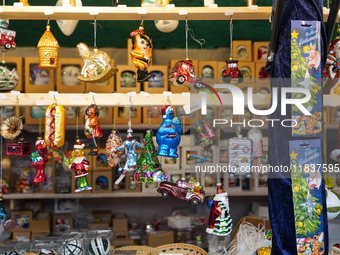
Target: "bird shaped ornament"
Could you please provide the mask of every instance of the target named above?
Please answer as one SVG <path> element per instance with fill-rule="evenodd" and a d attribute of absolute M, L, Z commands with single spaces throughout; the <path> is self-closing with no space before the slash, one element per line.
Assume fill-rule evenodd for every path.
<path fill-rule="evenodd" d="M 83 67 L 81 73 L 78 77 L 78 79 L 84 82 L 92 82 L 96 83 L 103 82 L 111 78 L 116 74 L 118 70 L 113 64 L 111 57 L 105 52 L 97 49 L 96 47 L 92 50 L 84 43 L 79 43 L 77 46 L 78 52 L 82 59 L 83 63 Z"/>
<path fill-rule="evenodd" d="M 64 35 L 69 36 L 73 33 L 79 21 L 77 20 L 56 20 L 57 24 Z M 58 0 L 56 4 L 56 6 L 64 6 L 77 7 L 81 7 L 82 5 L 82 1 L 80 0 Z"/>
<path fill-rule="evenodd" d="M 45 167 L 48 161 L 47 155 L 47 147 L 42 137 L 38 137 L 38 138 L 35 144 L 34 152 L 31 153 L 30 158 L 30 162 L 32 166 L 36 169 L 36 174 L 33 181 L 35 183 L 42 183 L 46 182 L 46 178 L 44 172 Z"/>

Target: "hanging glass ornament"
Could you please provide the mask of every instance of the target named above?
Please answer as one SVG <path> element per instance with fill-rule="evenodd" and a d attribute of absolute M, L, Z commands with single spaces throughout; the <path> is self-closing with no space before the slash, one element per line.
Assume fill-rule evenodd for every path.
<path fill-rule="evenodd" d="M 15 49 L 16 45 L 15 41 L 14 40 L 16 36 L 16 32 L 13 30 L 6 29 L 4 28 L 0 28 L 0 45 L 5 47 L 1 50 L 4 52 Z"/>
<path fill-rule="evenodd" d="M 10 219 L 6 219 L 7 217 L 7 211 L 4 204 L 5 204 L 5 200 L 1 191 L 0 192 L 0 219 L 2 224 L 5 231 L 10 232 L 14 230 L 17 226 L 17 222 L 14 220 Z"/>
<path fill-rule="evenodd" d="M 56 20 L 57 24 L 64 35 L 69 36 L 73 33 L 78 24 L 79 20 Z M 72 7 L 82 7 L 82 1 L 80 0 L 58 0 L 56 4 L 56 6 L 70 5 Z"/>
<path fill-rule="evenodd" d="M 35 183 L 42 183 L 46 182 L 46 178 L 44 172 L 45 167 L 48 160 L 47 155 L 46 157 L 47 151 L 47 147 L 42 137 L 38 137 L 38 138 L 35 144 L 35 151 L 31 153 L 30 157 L 31 159 L 30 161 L 32 166 L 36 169 L 36 174 L 33 181 Z"/>
<path fill-rule="evenodd" d="M 145 32 L 143 24 L 143 20 L 138 29 L 130 33 L 130 35 L 132 38 L 132 51 L 130 52 L 134 66 L 138 69 L 137 72 L 138 76 L 137 78 L 137 82 L 144 82 L 148 81 L 151 76 L 147 69 L 151 63 L 153 46 L 151 35 Z"/>
<path fill-rule="evenodd" d="M 23 124 L 21 118 L 17 116 L 12 116 L 14 117 L 11 117 L 2 121 L 1 126 L 1 135 L 6 139 L 14 139 L 18 136 L 19 136 L 23 128 Z"/>
<path fill-rule="evenodd" d="M 38 43 L 37 47 L 39 50 L 39 68 L 42 69 L 56 69 L 58 68 L 59 58 L 59 50 L 60 46 L 59 46 L 58 42 L 51 32 L 50 27 L 49 20 L 46 26 L 46 30 L 42 37 L 40 39 Z"/>
<path fill-rule="evenodd" d="M 112 130 L 112 131 L 106 143 L 106 153 L 108 164 L 112 167 L 114 167 L 119 164 L 122 154 L 123 156 L 123 151 L 120 151 L 116 153 L 114 152 L 116 148 L 122 146 L 122 142 L 121 138 L 116 130 Z"/>
<path fill-rule="evenodd" d="M 12 90 L 16 88 L 19 82 L 19 76 L 15 67 L 12 67 L 8 65 L 7 66 L 5 61 L 4 61 L 0 63 L 0 92 L 7 92 Z"/>
<path fill-rule="evenodd" d="M 103 136 L 102 132 L 100 128 L 99 117 L 99 109 L 95 102 L 89 106 L 85 109 L 85 121 L 84 132 L 87 138 L 90 145 L 90 149 L 91 151 L 87 154 L 91 156 L 95 155 L 98 155 L 99 147 L 99 138 Z"/>

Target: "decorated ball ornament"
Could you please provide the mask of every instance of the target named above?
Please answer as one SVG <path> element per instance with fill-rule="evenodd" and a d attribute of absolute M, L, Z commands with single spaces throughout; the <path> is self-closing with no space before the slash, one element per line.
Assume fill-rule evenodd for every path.
<path fill-rule="evenodd" d="M 110 254 L 111 244 L 110 240 L 109 239 L 102 236 L 98 236 L 96 239 L 92 239 L 89 248 L 89 253 L 92 255 L 106 255 Z"/>
<path fill-rule="evenodd" d="M 328 220 L 332 220 L 339 216 L 340 212 L 340 198 L 338 194 L 331 190 L 327 189 L 326 190 L 326 198 L 327 210 L 327 214 Z M 319 208 L 318 210 L 320 210 Z"/>
<path fill-rule="evenodd" d="M 177 20 L 155 20 L 155 25 L 158 30 L 164 33 L 169 33 L 173 31 L 178 27 L 179 21 Z"/>
<path fill-rule="evenodd" d="M 0 64 L 0 91 L 3 92 L 7 92 L 12 90 L 16 88 L 19 82 L 19 76 L 16 70 L 16 68 L 13 68 L 7 65 L 6 66 L 6 62 Z"/>
<path fill-rule="evenodd" d="M 64 255 L 81 255 L 83 254 L 82 241 L 75 238 L 71 238 L 64 241 L 61 246 L 61 254 Z"/>
<path fill-rule="evenodd" d="M 294 189 L 295 192 L 299 192 L 299 190 L 300 190 L 298 186 L 295 186 Z"/>
<path fill-rule="evenodd" d="M 69 36 L 73 33 L 78 23 L 78 20 L 56 20 L 57 23 L 60 29 L 63 33 L 64 35 Z M 73 7 L 81 7 L 82 5 L 82 1 L 80 0 L 58 0 L 56 4 L 56 6 L 61 6 L 66 4 L 70 4 L 72 8 Z"/>
<path fill-rule="evenodd" d="M 6 232 L 11 232 L 15 230 L 17 226 L 17 222 L 16 221 L 12 219 L 10 219 L 6 220 L 3 224 L 3 227 Z"/>
<path fill-rule="evenodd" d="M 271 255 L 271 253 L 272 247 L 262 247 L 258 249 L 257 250 L 254 254 L 255 255 Z"/>
<path fill-rule="evenodd" d="M 303 223 L 301 222 L 299 222 L 298 225 L 298 227 L 302 228 L 303 227 Z"/>
<path fill-rule="evenodd" d="M 16 116 L 14 116 L 4 120 L 1 124 L 1 135 L 6 139 L 13 139 L 20 135 L 21 131 L 23 128 L 23 124 L 21 118 Z"/>

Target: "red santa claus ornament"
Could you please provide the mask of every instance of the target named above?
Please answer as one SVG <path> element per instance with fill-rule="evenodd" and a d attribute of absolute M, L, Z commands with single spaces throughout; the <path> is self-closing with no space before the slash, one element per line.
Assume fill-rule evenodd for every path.
<path fill-rule="evenodd" d="M 33 181 L 35 183 L 42 183 L 46 182 L 46 178 L 44 173 L 44 169 L 48 160 L 46 156 L 47 152 L 47 147 L 42 137 L 38 137 L 38 138 L 35 144 L 35 151 L 30 154 L 30 162 L 32 165 L 36 170 L 36 174 Z"/>
<path fill-rule="evenodd" d="M 217 182 L 217 192 L 215 196 L 214 197 L 212 205 L 210 211 L 208 226 L 206 230 L 206 232 L 213 235 L 222 236 L 228 236 L 232 231 L 232 220 L 229 213 L 229 205 L 228 194 L 223 188 L 221 182 Z"/>

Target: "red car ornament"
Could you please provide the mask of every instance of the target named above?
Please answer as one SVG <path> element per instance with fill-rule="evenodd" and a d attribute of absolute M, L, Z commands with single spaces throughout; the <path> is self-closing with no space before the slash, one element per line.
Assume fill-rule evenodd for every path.
<path fill-rule="evenodd" d="M 205 196 L 205 192 L 199 182 L 197 182 L 195 178 L 190 178 L 188 182 L 186 180 L 180 179 L 175 183 L 169 182 L 170 181 L 165 181 L 161 182 L 158 189 L 157 190 L 158 193 L 161 193 L 163 198 L 168 198 L 169 196 L 178 198 L 184 200 L 190 201 L 192 205 L 196 205 L 201 204 L 204 202 Z"/>
<path fill-rule="evenodd" d="M 231 57 L 229 60 L 225 61 L 226 63 L 226 68 L 223 72 L 223 78 L 222 78 L 225 83 L 241 83 L 243 80 L 243 76 L 239 69 L 238 68 L 238 60 L 233 60 Z"/>
<path fill-rule="evenodd" d="M 0 28 L 0 45 L 5 47 L 4 48 L 3 51 L 4 51 L 8 50 L 13 49 L 16 47 L 16 43 L 15 43 L 14 39 L 16 35 L 16 33 L 15 31 L 3 28 Z"/>
<path fill-rule="evenodd" d="M 190 85 L 192 84 L 196 90 L 202 90 L 206 92 L 214 99 L 211 93 L 209 92 L 211 91 L 216 95 L 219 100 L 222 106 L 222 102 L 220 97 L 217 92 L 212 86 L 205 84 L 202 80 L 202 79 L 195 75 L 194 70 L 194 68 L 192 64 L 192 60 L 186 59 L 187 60 L 182 60 L 177 62 L 172 69 L 169 75 L 169 81 L 171 81 L 174 87 L 175 86 L 182 86 L 186 87 L 190 89 Z"/>

